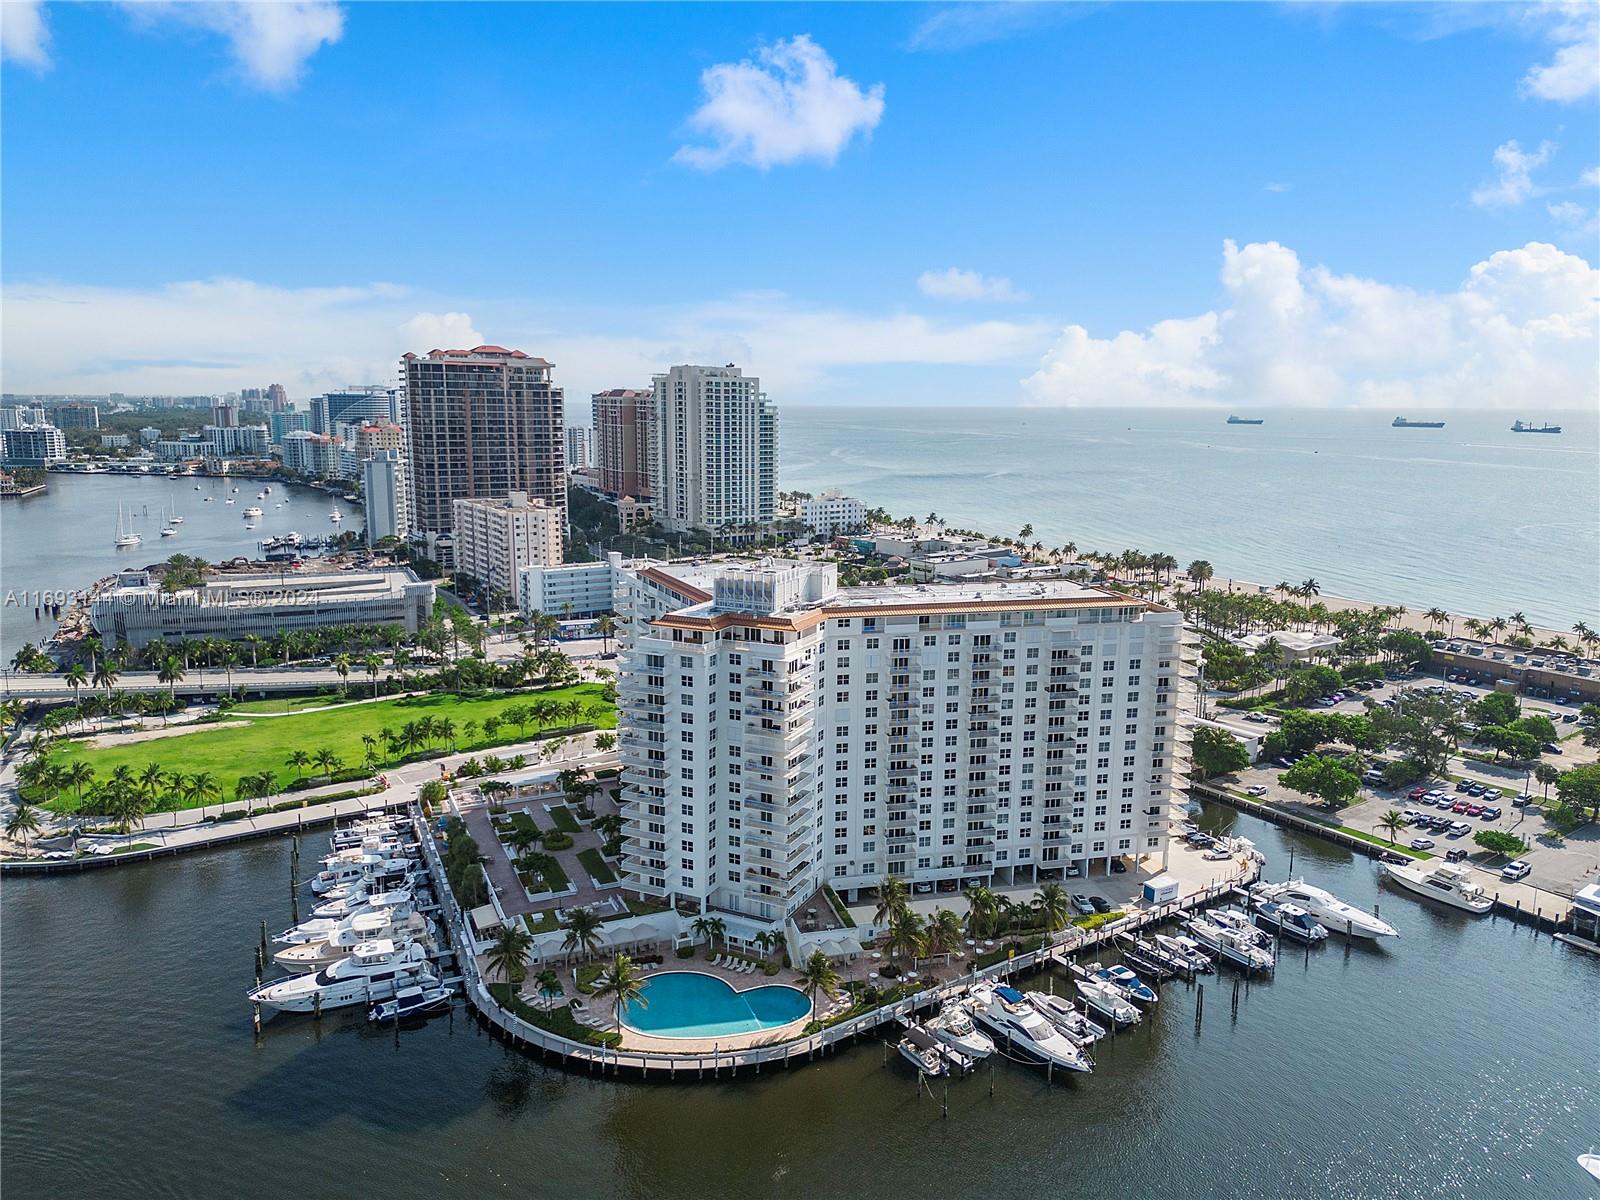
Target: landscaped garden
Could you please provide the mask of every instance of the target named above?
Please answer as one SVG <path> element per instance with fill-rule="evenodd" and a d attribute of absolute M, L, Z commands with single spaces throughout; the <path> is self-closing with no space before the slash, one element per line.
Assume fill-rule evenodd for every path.
<path fill-rule="evenodd" d="M 600 684 L 581 684 L 542 692 L 470 697 L 446 694 L 340 706 L 326 711 L 262 717 L 236 708 L 232 716 L 245 723 L 222 728 L 200 727 L 161 738 L 101 748 L 74 739 L 62 743 L 51 761 L 69 773 L 80 760 L 94 773 L 79 786 L 66 781 L 51 792 L 49 807 L 61 812 L 78 810 L 80 787 L 87 795 L 122 769 L 142 778 L 153 763 L 174 786 L 152 787 L 151 809 L 184 809 L 241 797 L 241 780 L 257 796 L 318 783 L 366 777 L 403 761 L 451 752 L 498 746 L 574 728 L 614 728 L 616 710 Z M 203 776 L 207 786 L 193 790 L 183 783 Z"/>

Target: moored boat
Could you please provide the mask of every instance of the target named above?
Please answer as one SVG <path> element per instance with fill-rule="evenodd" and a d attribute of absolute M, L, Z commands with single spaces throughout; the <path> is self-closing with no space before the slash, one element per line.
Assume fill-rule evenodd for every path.
<path fill-rule="evenodd" d="M 399 988 L 392 999 L 373 1005 L 369 1012 L 369 1019 L 375 1021 L 405 1020 L 410 1017 L 426 1015 L 448 1007 L 451 995 L 451 988 L 443 986 L 426 987 L 419 985 Z"/>
<path fill-rule="evenodd" d="M 1434 860 L 1402 863 L 1384 863 L 1383 868 L 1387 878 L 1410 891 L 1453 907 L 1479 914 L 1488 912 L 1493 906 L 1493 900 L 1480 885 L 1473 881 L 1469 871 L 1457 864 Z"/>
<path fill-rule="evenodd" d="M 1125 996 L 1121 990 L 1100 979 L 1090 979 L 1076 980 L 1076 988 L 1080 996 L 1091 1009 L 1105 1017 L 1118 1027 L 1136 1024 L 1142 1019 L 1139 1011 Z"/>
<path fill-rule="evenodd" d="M 1036 1062 L 1075 1071 L 1087 1072 L 1092 1070 L 1092 1064 L 1077 1045 L 1064 1036 L 1029 1003 L 1020 991 L 1007 986 L 980 985 L 972 990 L 971 997 L 974 1002 L 970 1010 L 976 1020 L 993 1034 L 997 1043 Z"/>
<path fill-rule="evenodd" d="M 1343 933 L 1352 937 L 1375 938 L 1399 936 L 1396 929 L 1373 914 L 1364 911 L 1340 899 L 1324 889 L 1300 879 L 1277 883 L 1258 883 L 1252 890 L 1252 896 L 1296 904 L 1333 932 Z"/>
<path fill-rule="evenodd" d="M 356 946 L 351 955 L 312 974 L 300 975 L 260 986 L 247 994 L 247 999 L 282 1011 L 312 1012 L 389 999 L 402 986 L 437 986 L 437 978 L 428 970 L 427 951 L 417 942 L 401 949 L 385 939 Z"/>

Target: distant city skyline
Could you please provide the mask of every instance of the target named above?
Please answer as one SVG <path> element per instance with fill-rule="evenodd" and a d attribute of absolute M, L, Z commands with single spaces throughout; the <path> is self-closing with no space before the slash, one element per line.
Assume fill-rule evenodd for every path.
<path fill-rule="evenodd" d="M 483 344 L 517 346 L 558 363 L 570 397 L 627 387 L 682 362 L 749 364 L 777 404 L 1163 405 L 1567 409 L 1595 404 L 1600 243 L 1600 9 L 1584 4 L 1410 6 L 1118 5 L 647 6 L 517 5 L 3 5 L 5 214 L 5 392 L 215 394 L 281 381 L 295 399 L 393 378 L 401 354 Z M 497 186 L 429 186 L 409 156 L 495 154 Z M 425 64 L 382 71 L 420 43 L 436 48 Z M 537 81 L 507 48 L 539 45 Z M 616 86 L 616 62 L 649 62 Z"/>

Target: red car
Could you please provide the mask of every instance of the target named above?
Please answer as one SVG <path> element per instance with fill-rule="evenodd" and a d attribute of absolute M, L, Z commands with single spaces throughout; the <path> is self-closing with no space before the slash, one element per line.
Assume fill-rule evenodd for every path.
<path fill-rule="evenodd" d="M 1450 810 L 1455 813 L 1464 813 L 1468 811 L 1469 805 L 1464 801 L 1455 803 Z"/>
<path fill-rule="evenodd" d="M 1426 795 L 1427 789 L 1423 787 L 1415 787 L 1408 794 L 1408 798 L 1412 800 L 1418 800 L 1422 798 Z"/>
<path fill-rule="evenodd" d="M 1466 807 L 1466 815 L 1476 818 L 1481 816 L 1484 810 L 1482 805 L 1476 804 L 1471 804 Z"/>

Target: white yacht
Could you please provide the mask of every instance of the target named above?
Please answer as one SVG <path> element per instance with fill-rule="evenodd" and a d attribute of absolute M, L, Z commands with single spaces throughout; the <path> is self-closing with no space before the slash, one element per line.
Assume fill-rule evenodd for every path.
<path fill-rule="evenodd" d="M 1193 937 L 1203 946 L 1217 954 L 1221 959 L 1247 970 L 1272 970 L 1275 964 L 1271 952 L 1256 944 L 1253 938 L 1244 937 L 1231 928 L 1215 924 L 1201 917 L 1189 919 L 1186 925 Z"/>
<path fill-rule="evenodd" d="M 404 817 L 392 817 L 380 811 L 374 810 L 367 813 L 364 818 L 343 828 L 335 829 L 331 836 L 331 844 L 334 849 L 346 849 L 358 846 L 369 836 L 403 832 L 409 824 Z"/>
<path fill-rule="evenodd" d="M 1398 930 L 1375 916 L 1341 900 L 1326 890 L 1307 883 L 1303 880 L 1291 880 L 1283 883 L 1258 883 L 1252 891 L 1255 896 L 1284 903 L 1292 903 L 1303 909 L 1333 932 L 1345 933 L 1352 937 L 1375 938 L 1398 936 Z"/>
<path fill-rule="evenodd" d="M 315 940 L 289 946 L 275 953 L 273 959 L 277 965 L 292 974 L 302 974 L 319 970 L 351 955 L 357 946 L 379 940 L 389 940 L 399 947 L 406 947 L 417 941 L 431 949 L 433 945 L 431 925 L 425 917 L 415 913 L 396 919 L 385 913 L 367 912 L 352 915 L 324 940 Z"/>
<path fill-rule="evenodd" d="M 1092 1070 L 1092 1064 L 1077 1045 L 1064 1036 L 1029 1003 L 1020 991 L 1007 986 L 980 985 L 972 989 L 970 1010 L 976 1021 L 994 1034 L 996 1042 L 1040 1062 L 1070 1070 L 1087 1072 Z"/>
<path fill-rule="evenodd" d="M 414 895 L 408 890 L 357 895 L 352 897 L 347 911 L 336 915 L 318 916 L 283 931 L 272 940 L 277 944 L 294 945 L 325 940 L 359 915 L 373 915 L 383 922 L 397 921 L 411 915 L 415 910 Z"/>
<path fill-rule="evenodd" d="M 929 1034 L 942 1044 L 973 1060 L 985 1058 L 995 1050 L 994 1041 L 986 1034 L 977 1028 L 968 1012 L 957 1002 L 950 1002 L 945 1005 L 938 1015 L 925 1022 L 925 1027 Z"/>
<path fill-rule="evenodd" d="M 940 1044 L 928 1033 L 919 1027 L 912 1026 L 898 1044 L 898 1052 L 925 1076 L 936 1077 L 948 1074 L 949 1068 Z"/>
<path fill-rule="evenodd" d="M 311 891 L 319 897 L 341 885 L 364 879 L 370 879 L 393 872 L 404 871 L 411 866 L 410 861 L 402 857 L 393 858 L 380 854 L 362 854 L 357 857 L 337 861 L 318 873 L 311 881 Z"/>
<path fill-rule="evenodd" d="M 170 525 L 165 525 L 160 531 L 160 537 L 171 537 L 176 536 L 177 530 Z"/>
<path fill-rule="evenodd" d="M 329 518 L 330 522 L 337 524 L 343 521 L 342 513 L 337 510 L 330 511 Z"/>
<path fill-rule="evenodd" d="M 1155 1004 L 1158 1000 L 1158 993 L 1141 979 L 1137 974 L 1122 963 L 1097 969 L 1091 968 L 1093 978 L 1118 990 L 1124 997 L 1137 1004 Z"/>
<path fill-rule="evenodd" d="M 1266 948 L 1271 948 L 1271 934 L 1255 925 L 1249 914 L 1226 907 L 1204 911 L 1201 915 L 1210 923 L 1232 930 L 1248 943 Z"/>
<path fill-rule="evenodd" d="M 1313 943 L 1326 940 L 1329 935 L 1327 928 L 1310 915 L 1305 909 L 1291 903 L 1273 901 L 1258 897 L 1253 902 L 1255 921 L 1269 929 L 1276 929 L 1283 935 L 1299 941 Z"/>
<path fill-rule="evenodd" d="M 117 548 L 130 548 L 142 544 L 142 537 L 130 527 L 124 527 L 122 507 L 119 503 L 117 510 L 117 525 L 114 543 Z"/>
<path fill-rule="evenodd" d="M 1038 1011 L 1061 1033 L 1080 1047 L 1087 1047 L 1107 1034 L 1107 1029 L 1074 1008 L 1068 998 L 1051 994 L 1032 991 L 1026 994 L 1029 1003 Z"/>
<path fill-rule="evenodd" d="M 403 1020 L 409 1017 L 423 1015 L 448 1007 L 452 989 L 442 986 L 431 987 L 411 986 L 399 988 L 392 999 L 373 1005 L 369 1013 L 369 1019 L 374 1021 Z"/>
<path fill-rule="evenodd" d="M 1155 933 L 1152 938 L 1157 948 L 1192 971 L 1209 974 L 1214 971 L 1214 963 L 1211 957 L 1198 942 L 1187 936 Z"/>
<path fill-rule="evenodd" d="M 1139 1010 L 1125 997 L 1120 989 L 1098 979 L 1077 980 L 1076 986 L 1078 993 L 1091 1008 L 1111 1021 L 1116 1028 L 1137 1023 L 1142 1019 Z"/>
<path fill-rule="evenodd" d="M 1403 863 L 1384 863 L 1384 871 L 1389 879 L 1407 889 L 1454 907 L 1481 914 L 1490 911 L 1494 902 L 1483 888 L 1472 880 L 1470 872 L 1461 865 L 1434 860 Z"/>
<path fill-rule="evenodd" d="M 330 894 L 312 910 L 314 919 L 330 918 L 339 919 L 365 907 L 376 907 L 386 902 L 397 903 L 402 900 L 408 903 L 413 900 L 412 882 L 397 888 L 378 888 L 371 890 L 364 884 L 356 884 L 334 891 L 345 893 L 340 895 Z"/>
<path fill-rule="evenodd" d="M 417 942 L 400 949 L 392 941 L 380 940 L 356 946 L 351 955 L 313 974 L 301 975 L 263 985 L 247 993 L 248 1000 L 284 1011 L 311 1012 L 319 1007 L 324 1010 L 390 999 L 401 986 L 438 986 L 438 979 L 428 969 L 427 950 Z"/>
<path fill-rule="evenodd" d="M 260 518 L 263 514 L 263 510 L 259 506 L 251 505 L 243 510 L 242 516 L 247 520 Z"/>

